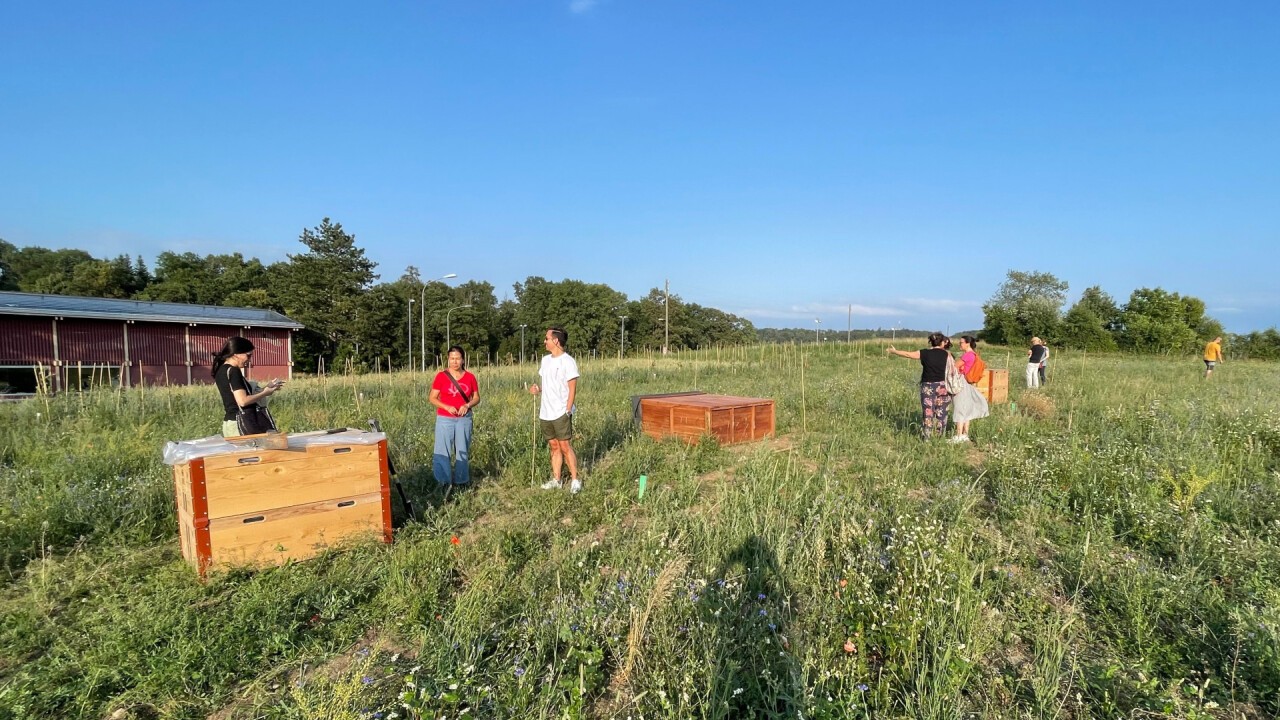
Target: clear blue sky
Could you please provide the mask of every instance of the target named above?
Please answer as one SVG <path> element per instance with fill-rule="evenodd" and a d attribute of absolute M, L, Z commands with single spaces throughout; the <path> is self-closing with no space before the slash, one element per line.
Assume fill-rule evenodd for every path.
<path fill-rule="evenodd" d="M 1280 289 L 1272 268 L 1280 251 L 1280 4 L 1273 2 L 919 3 L 722 0 L 577 0 L 349 2 L 49 2 L 7 3 L 0 23 L 0 237 L 19 246 L 80 247 L 99 256 L 239 252 L 270 262 L 302 249 L 297 235 L 326 216 L 344 224 L 390 281 L 414 264 L 428 277 L 449 272 L 494 283 L 500 298 L 527 275 L 605 283 L 636 298 L 665 280 L 684 299 L 746 316 L 760 326 L 844 328 L 850 303 L 855 327 L 972 328 L 1007 269 L 1050 271 L 1071 284 L 1071 298 L 1096 283 L 1122 303 L 1143 285 L 1197 296 L 1233 332 L 1280 324 Z"/>

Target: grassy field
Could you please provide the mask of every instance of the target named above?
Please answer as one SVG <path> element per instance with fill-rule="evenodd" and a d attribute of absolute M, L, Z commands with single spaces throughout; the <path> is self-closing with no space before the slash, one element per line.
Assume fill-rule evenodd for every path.
<path fill-rule="evenodd" d="M 428 378 L 403 374 L 295 381 L 272 405 L 282 427 L 299 431 L 383 420 L 394 460 L 423 517 L 399 529 L 393 546 L 370 543 L 278 569 L 220 574 L 201 585 L 179 555 L 170 470 L 160 462 L 164 441 L 212 435 L 221 406 L 212 387 L 76 394 L 0 406 L 0 718 L 750 718 L 1081 718 L 1094 717 L 1259 718 L 1280 715 L 1280 413 L 1265 398 L 1280 389 L 1275 365 L 1230 362 L 1204 383 L 1198 360 L 1056 353 L 1047 389 L 1023 392 L 1018 353 L 986 349 L 990 366 L 1014 365 L 1010 404 L 974 424 L 972 447 L 918 439 L 917 364 L 884 356 L 880 344 L 809 347 L 771 346 L 582 364 L 577 444 L 587 488 L 579 497 L 533 489 L 547 474 L 547 452 L 534 439 L 533 367 L 478 369 L 483 395 L 472 453 L 477 488 L 444 501 L 430 490 L 432 416 L 424 398 Z M 779 436 L 762 443 L 726 447 L 651 441 L 632 427 L 629 395 L 695 389 L 776 399 Z M 639 475 L 648 476 L 648 494 L 637 499 Z"/>

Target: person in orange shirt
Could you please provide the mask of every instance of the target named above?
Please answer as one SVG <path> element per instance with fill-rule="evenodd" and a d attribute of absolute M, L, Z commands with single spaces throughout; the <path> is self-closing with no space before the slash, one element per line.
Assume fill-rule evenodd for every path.
<path fill-rule="evenodd" d="M 1217 363 L 1223 362 L 1223 358 L 1221 346 L 1222 339 L 1220 336 L 1206 344 L 1203 357 L 1206 368 L 1204 378 L 1208 379 L 1211 375 Z"/>

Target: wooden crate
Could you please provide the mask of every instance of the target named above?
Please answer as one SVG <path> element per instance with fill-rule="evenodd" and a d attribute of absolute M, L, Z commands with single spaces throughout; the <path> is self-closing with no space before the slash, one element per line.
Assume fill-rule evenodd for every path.
<path fill-rule="evenodd" d="M 976 384 L 980 393 L 988 400 L 989 404 L 1000 404 L 1008 401 L 1009 371 L 1005 369 L 987 369 L 984 373 L 982 379 Z"/>
<path fill-rule="evenodd" d="M 704 435 L 713 435 L 722 445 L 757 440 L 773 434 L 775 430 L 774 401 L 767 399 L 702 394 L 683 396 L 640 398 L 642 432 L 656 439 L 673 436 L 694 444 Z"/>
<path fill-rule="evenodd" d="M 290 450 L 251 449 L 194 459 L 174 466 L 175 491 L 182 555 L 203 578 L 209 569 L 236 566 L 268 566 L 313 557 L 329 547 L 354 537 L 378 536 L 383 542 L 391 542 L 390 480 L 385 439 L 375 444 L 310 445 Z"/>

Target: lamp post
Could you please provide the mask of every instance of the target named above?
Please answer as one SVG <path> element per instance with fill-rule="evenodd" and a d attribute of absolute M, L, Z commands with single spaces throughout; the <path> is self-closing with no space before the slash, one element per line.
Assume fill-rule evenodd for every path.
<path fill-rule="evenodd" d="M 425 337 L 426 333 L 425 318 L 425 289 L 428 283 L 423 283 L 420 292 L 420 354 L 423 373 L 426 371 L 425 364 L 426 353 L 425 350 Z M 437 279 L 440 281 L 456 278 L 457 273 L 448 273 Z"/>
<path fill-rule="evenodd" d="M 453 310 L 462 309 L 471 307 L 470 303 L 450 308 L 446 313 L 446 348 L 451 346 L 450 320 L 450 316 Z"/>
<path fill-rule="evenodd" d="M 525 361 L 525 329 L 527 326 L 527 324 L 520 324 L 521 338 L 521 360 L 520 361 L 522 365 Z"/>
<path fill-rule="evenodd" d="M 412 360 L 412 306 L 416 300 L 408 298 L 409 308 L 407 317 L 408 321 L 408 366 L 412 373 L 414 366 Z"/>
<path fill-rule="evenodd" d="M 622 359 L 625 349 L 625 323 L 628 318 L 626 315 L 620 315 L 619 317 L 621 321 L 621 338 L 620 343 L 619 358 Z"/>
<path fill-rule="evenodd" d="M 816 344 L 820 342 L 820 335 L 819 337 L 820 329 L 820 325 L 821 321 L 820 318 L 815 318 L 815 342 Z"/>

